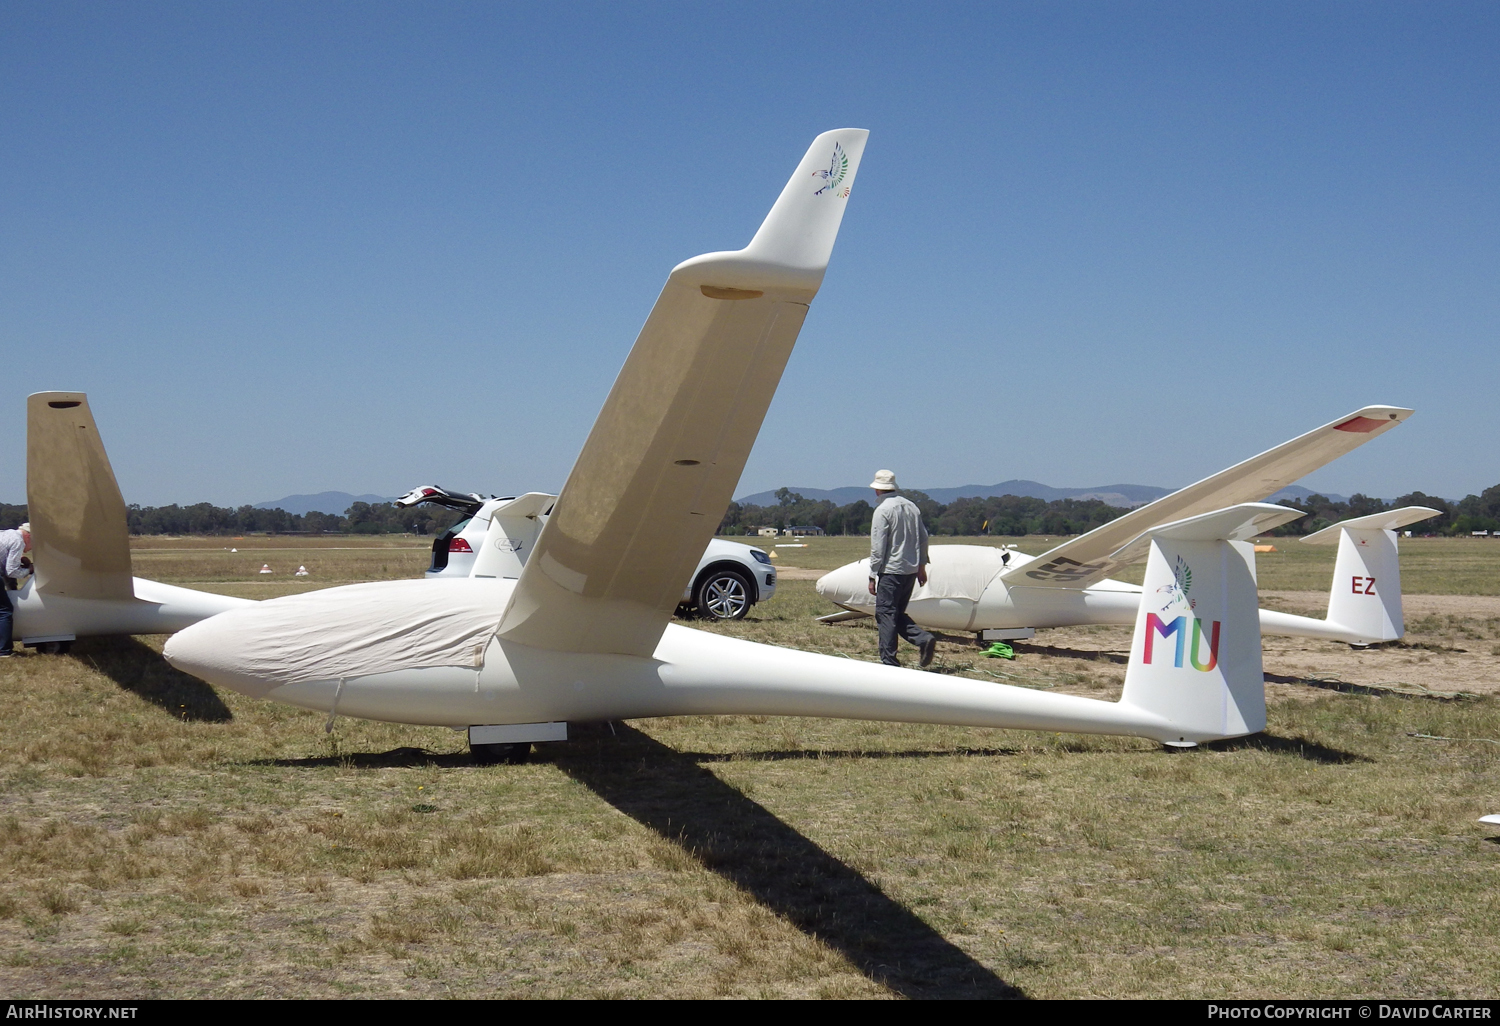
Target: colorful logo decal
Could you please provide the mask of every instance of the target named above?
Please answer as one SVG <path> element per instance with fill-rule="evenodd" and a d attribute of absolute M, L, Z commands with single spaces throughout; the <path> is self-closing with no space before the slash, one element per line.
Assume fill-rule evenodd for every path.
<path fill-rule="evenodd" d="M 1188 633 L 1187 616 L 1179 616 L 1169 622 L 1165 622 L 1154 613 L 1148 613 L 1144 643 L 1143 662 L 1150 665 L 1153 661 L 1155 635 L 1160 634 L 1163 639 L 1175 636 L 1174 668 L 1182 668 L 1186 638 Z M 1201 620 L 1192 617 L 1192 641 L 1189 659 L 1193 669 L 1201 671 L 1210 671 L 1216 667 L 1219 653 L 1221 622 L 1213 620 L 1209 635 L 1209 658 L 1206 663 L 1200 662 L 1201 644 L 1204 633 Z"/>
<path fill-rule="evenodd" d="M 1202 620 L 1189 614 L 1179 615 L 1167 622 L 1155 613 L 1147 613 L 1142 660 L 1146 664 L 1153 664 L 1154 646 L 1158 634 L 1163 639 L 1175 638 L 1174 668 L 1183 668 L 1185 653 L 1193 669 L 1201 671 L 1211 671 L 1217 666 L 1222 621 L 1212 621 L 1208 633 L 1208 658 L 1205 663 L 1201 658 L 1205 630 Z M 1189 597 L 1193 579 L 1191 568 L 1183 556 L 1178 555 L 1172 568 L 1173 582 L 1158 588 L 1156 592 L 1168 594 L 1168 600 L 1160 609 L 1165 612 L 1178 603 L 1190 612 L 1196 608 L 1196 600 Z M 1189 632 L 1192 637 L 1191 646 L 1186 645 Z"/>
<path fill-rule="evenodd" d="M 835 142 L 830 168 L 812 172 L 812 177 L 821 177 L 826 180 L 824 185 L 814 193 L 815 196 L 830 193 L 841 198 L 848 198 L 851 188 L 842 185 L 848 174 L 849 160 L 840 143 Z"/>

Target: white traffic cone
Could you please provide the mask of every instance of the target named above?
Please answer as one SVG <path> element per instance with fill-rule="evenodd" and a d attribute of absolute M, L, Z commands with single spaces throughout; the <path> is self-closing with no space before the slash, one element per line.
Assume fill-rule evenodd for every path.
<path fill-rule="evenodd" d="M 270 568 L 268 564 L 264 564 L 259 572 L 261 574 L 269 574 L 273 573 L 272 569 Z"/>
<path fill-rule="evenodd" d="M 299 567 L 294 576 L 298 577 L 309 576 L 309 572 L 305 566 L 299 566 Z"/>

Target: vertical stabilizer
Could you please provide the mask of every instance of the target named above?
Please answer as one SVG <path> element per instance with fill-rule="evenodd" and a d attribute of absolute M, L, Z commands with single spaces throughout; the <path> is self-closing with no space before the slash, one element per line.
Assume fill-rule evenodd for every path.
<path fill-rule="evenodd" d="M 32 528 L 36 586 L 40 593 L 92 599 L 132 599 L 132 573 L 125 505 L 84 393 L 44 392 L 28 397 L 27 491 L 28 513 Z"/>
<path fill-rule="evenodd" d="M 1267 504 L 1245 504 L 1155 528 L 1120 550 L 1113 558 L 1139 558 L 1140 549 L 1148 544 L 1147 567 L 1121 702 L 1155 714 L 1170 722 L 1174 736 L 1158 738 L 1167 743 L 1192 743 L 1258 732 L 1265 726 L 1264 683 L 1253 547 L 1236 543 L 1302 514 Z"/>
<path fill-rule="evenodd" d="M 1309 544 L 1330 544 L 1336 541 L 1339 546 L 1331 589 L 1327 621 L 1345 631 L 1351 644 L 1371 644 L 1396 640 L 1405 635 L 1396 529 L 1439 515 L 1440 511 L 1425 507 L 1407 507 L 1395 510 L 1349 520 L 1304 537 L 1301 542 Z"/>

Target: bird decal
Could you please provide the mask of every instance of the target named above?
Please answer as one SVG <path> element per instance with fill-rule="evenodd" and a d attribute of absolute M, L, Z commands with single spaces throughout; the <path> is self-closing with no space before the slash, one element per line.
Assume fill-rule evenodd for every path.
<path fill-rule="evenodd" d="M 1178 555 L 1172 570 L 1174 580 L 1172 584 L 1165 585 L 1157 589 L 1158 593 L 1165 592 L 1169 594 L 1169 598 L 1166 604 L 1162 607 L 1162 611 L 1167 610 L 1175 602 L 1179 600 L 1188 605 L 1190 609 L 1196 608 L 1196 601 L 1188 599 L 1187 592 L 1191 589 L 1192 581 L 1192 575 L 1190 567 L 1182 556 Z"/>
<path fill-rule="evenodd" d="M 840 188 L 848 174 L 849 160 L 840 143 L 835 142 L 830 168 L 812 172 L 812 177 L 821 177 L 826 180 L 824 185 L 813 194 L 816 196 L 829 192 L 846 199 L 850 192 L 848 187 Z"/>

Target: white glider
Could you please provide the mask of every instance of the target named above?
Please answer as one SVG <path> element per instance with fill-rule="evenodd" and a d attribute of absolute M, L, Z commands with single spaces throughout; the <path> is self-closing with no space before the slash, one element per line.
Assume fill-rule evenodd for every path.
<path fill-rule="evenodd" d="M 1027 638 L 1038 628 L 1096 624 L 1134 624 L 1142 588 L 1102 576 L 1140 558 L 1139 550 L 1128 543 L 1145 525 L 1173 519 L 1204 504 L 1219 501 L 1243 502 L 1259 499 L 1403 421 L 1412 411 L 1390 407 L 1367 407 L 1139 509 L 1038 556 L 988 546 L 932 545 L 927 584 L 915 589 L 907 613 L 924 628 L 971 631 L 993 638 Z M 1261 631 L 1270 634 L 1312 637 L 1363 645 L 1397 640 L 1404 634 L 1395 530 L 1440 513 L 1426 507 L 1409 507 L 1341 523 L 1301 539 L 1310 544 L 1341 544 L 1326 620 L 1261 609 Z M 868 558 L 838 568 L 817 580 L 818 593 L 844 610 L 818 619 L 829 624 L 874 614 L 874 597 L 867 592 Z M 1348 424 L 1364 424 L 1361 430 L 1349 432 Z"/>
<path fill-rule="evenodd" d="M 125 505 L 84 393 L 42 392 L 28 397 L 27 497 L 35 571 L 12 597 L 15 607 L 14 631 L 21 643 L 44 651 L 59 652 L 76 638 L 95 635 L 172 633 L 223 611 L 254 605 L 251 601 L 177 587 L 133 576 Z"/>
<path fill-rule="evenodd" d="M 819 289 L 868 134 L 844 128 L 816 138 L 748 247 L 689 259 L 672 270 L 517 580 L 476 578 L 363 584 L 270 600 L 201 622 L 169 639 L 164 653 L 175 667 L 244 693 L 339 715 L 466 728 L 477 758 L 500 757 L 504 746 L 563 738 L 567 721 L 689 714 L 803 715 L 1136 735 L 1183 744 L 1257 731 L 1265 721 L 1252 558 L 1236 540 L 1298 514 L 1271 506 L 1242 506 L 1134 532 L 1149 549 L 1147 580 L 1165 587 L 1191 566 L 1195 589 L 1141 613 L 1123 700 L 1112 703 L 760 645 L 669 623 L 683 586 L 725 510 L 812 298 Z"/>

